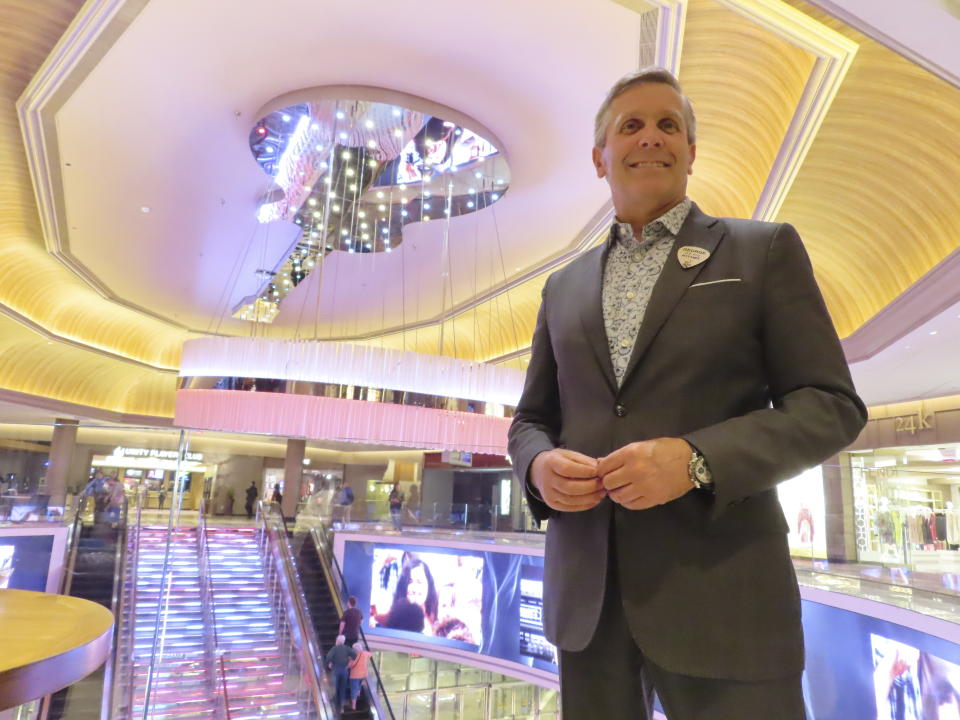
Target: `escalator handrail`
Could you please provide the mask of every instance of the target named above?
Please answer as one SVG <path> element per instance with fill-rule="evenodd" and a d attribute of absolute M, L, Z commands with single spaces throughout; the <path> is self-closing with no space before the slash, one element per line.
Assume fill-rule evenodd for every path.
<path fill-rule="evenodd" d="M 111 609 L 114 619 L 114 623 L 112 632 L 109 659 L 104 666 L 104 678 L 101 699 L 101 719 L 109 718 L 111 712 L 110 703 L 113 693 L 113 685 L 118 662 L 117 658 L 120 639 L 120 631 L 124 609 L 123 598 L 123 577 L 128 529 L 129 503 L 126 497 L 122 499 L 120 528 L 116 541 L 113 578 L 113 590 L 111 598 Z M 139 517 L 139 496 L 138 498 L 138 519 Z M 81 502 L 80 511 L 84 503 Z"/>
<path fill-rule="evenodd" d="M 328 551 L 330 544 L 325 528 L 315 526 L 310 530 L 310 535 L 321 560 L 328 559 L 328 564 L 335 574 L 334 581 L 340 585 L 339 592 L 336 587 L 332 588 L 334 597 L 339 605 L 341 592 L 349 597 L 348 588 L 335 554 Z M 370 692 L 372 704 L 376 705 L 381 715 L 385 715 L 392 720 L 395 720 L 393 710 L 382 681 L 377 665 L 371 657 L 368 663 L 373 669 L 377 684 L 380 691 L 376 696 L 370 691 L 369 684 L 365 686 L 366 691 Z M 360 640 L 365 650 L 370 652 L 370 648 L 362 627 L 358 627 Z M 386 714 L 377 700 L 380 696 L 386 704 Z"/>
<path fill-rule="evenodd" d="M 136 574 L 138 561 L 144 492 L 141 487 L 136 494 L 136 515 L 132 542 L 130 542 L 129 517 L 129 507 L 125 504 L 124 541 L 121 568 L 114 578 L 115 594 L 119 593 L 118 607 L 115 613 L 115 636 L 110 657 L 109 682 L 105 680 L 101 705 L 101 720 L 112 720 L 115 711 L 116 695 L 121 690 L 127 690 L 127 706 L 132 715 L 133 704 L 132 659 L 133 645 L 129 646 L 130 657 L 126 658 L 128 671 L 131 675 L 128 682 L 125 677 L 123 683 L 118 685 L 119 671 L 123 658 L 120 653 L 120 632 L 123 628 L 124 614 L 127 608 L 135 608 L 137 591 Z M 132 638 L 135 632 L 135 616 L 131 612 L 129 632 Z M 123 587 L 129 579 L 129 592 L 124 592 Z"/>
<path fill-rule="evenodd" d="M 60 594 L 65 595 L 69 595 L 72 587 L 72 581 L 75 568 L 79 542 L 79 535 L 83 526 L 82 514 L 87 501 L 91 497 L 88 495 L 82 495 L 75 499 L 76 511 L 71 524 L 71 529 L 69 535 L 69 546 L 65 572 L 61 581 Z"/>
<path fill-rule="evenodd" d="M 204 646 L 208 656 L 208 660 L 216 669 L 217 678 L 213 681 L 215 686 L 214 697 L 222 695 L 222 707 L 218 701 L 216 711 L 218 716 L 231 720 L 231 716 L 222 654 L 217 660 L 219 645 L 215 604 L 210 583 L 209 547 L 206 530 L 205 511 L 205 501 L 201 499 L 198 513 L 197 538 L 198 551 L 199 581 L 201 592 L 201 605 L 204 616 L 204 626 L 212 628 L 212 639 L 209 632 L 204 633 Z"/>
<path fill-rule="evenodd" d="M 287 539 L 286 529 L 280 536 L 279 528 L 272 527 L 267 515 L 272 515 L 269 506 L 261 501 L 257 513 L 260 529 L 268 544 L 266 551 L 276 555 L 276 561 L 282 574 L 281 586 L 285 586 L 287 591 L 284 595 L 291 624 L 295 624 L 301 640 L 299 650 L 302 669 L 307 678 L 310 693 L 318 712 L 329 710 L 321 688 L 322 671 L 320 665 L 319 647 L 301 593 L 294 591 L 300 587 L 293 569 L 293 561 Z"/>

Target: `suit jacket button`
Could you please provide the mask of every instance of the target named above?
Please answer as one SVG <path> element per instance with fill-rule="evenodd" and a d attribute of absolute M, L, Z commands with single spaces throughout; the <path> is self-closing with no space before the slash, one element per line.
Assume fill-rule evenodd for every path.
<path fill-rule="evenodd" d="M 627 409 L 624 405 L 620 404 L 616 404 L 614 408 L 614 412 L 617 417 L 624 417 L 627 413 Z"/>

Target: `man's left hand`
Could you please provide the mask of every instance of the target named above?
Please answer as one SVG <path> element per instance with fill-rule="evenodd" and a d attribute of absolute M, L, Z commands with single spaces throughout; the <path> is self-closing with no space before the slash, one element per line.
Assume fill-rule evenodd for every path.
<path fill-rule="evenodd" d="M 667 503 L 684 495 L 694 487 L 689 479 L 688 468 L 692 452 L 691 446 L 684 440 L 677 438 L 659 438 L 629 444 L 600 459 L 598 463 L 598 473 L 609 496 L 613 501 L 628 509 L 641 510 Z"/>

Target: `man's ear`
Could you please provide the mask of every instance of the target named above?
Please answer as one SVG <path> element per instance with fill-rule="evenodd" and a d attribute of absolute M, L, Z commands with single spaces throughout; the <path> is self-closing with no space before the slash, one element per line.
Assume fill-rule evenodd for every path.
<path fill-rule="evenodd" d="M 596 170 L 598 179 L 606 176 L 606 170 L 603 164 L 602 154 L 603 150 L 602 148 L 594 147 L 592 150 L 592 160 Z"/>
<path fill-rule="evenodd" d="M 692 175 L 693 171 L 693 165 L 696 155 L 696 145 L 692 143 L 689 147 L 689 152 L 690 158 L 687 173 L 688 175 Z"/>

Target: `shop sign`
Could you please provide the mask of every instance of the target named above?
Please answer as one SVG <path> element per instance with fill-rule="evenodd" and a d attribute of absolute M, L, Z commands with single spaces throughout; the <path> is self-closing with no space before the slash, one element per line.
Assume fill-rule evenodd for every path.
<path fill-rule="evenodd" d="M 916 413 L 894 417 L 895 429 L 895 433 L 907 432 L 914 436 L 918 431 L 930 430 L 935 428 L 935 416 L 931 413 L 926 412 L 922 403 Z"/>
<path fill-rule="evenodd" d="M 176 461 L 178 458 L 178 451 L 174 450 L 168 450 L 137 448 L 118 446 L 113 451 L 112 456 L 119 457 L 156 458 Z M 192 452 L 186 452 L 184 459 L 188 461 L 202 462 L 203 458 L 202 453 Z"/>

